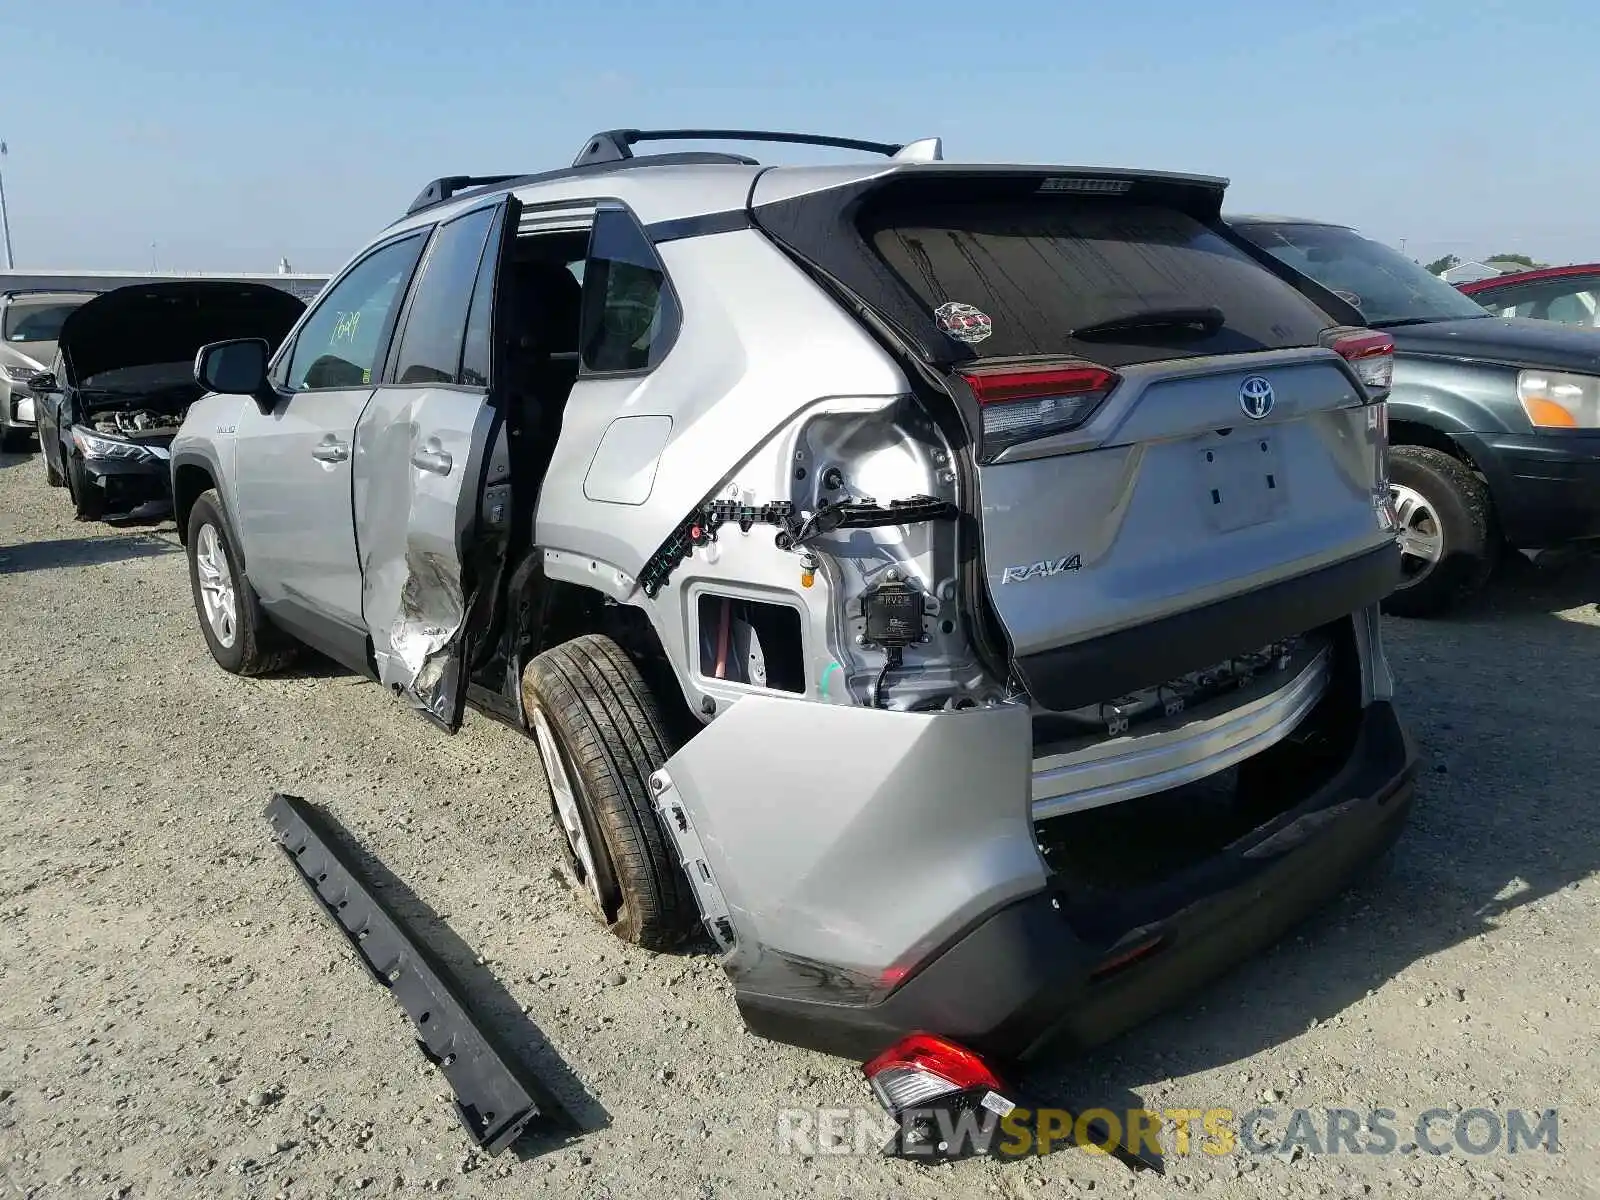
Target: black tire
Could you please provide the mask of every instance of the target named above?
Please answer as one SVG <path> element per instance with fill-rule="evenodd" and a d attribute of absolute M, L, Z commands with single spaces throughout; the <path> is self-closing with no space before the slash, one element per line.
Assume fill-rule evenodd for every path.
<path fill-rule="evenodd" d="M 200 628 L 215 661 L 224 670 L 240 676 L 258 676 L 284 667 L 295 657 L 296 645 L 266 619 L 248 579 L 239 568 L 237 553 L 222 515 L 220 499 L 214 489 L 205 492 L 195 501 L 188 518 L 186 540 L 192 595 Z M 197 550 L 202 532 L 208 525 L 214 529 L 233 582 L 235 621 L 235 631 L 231 644 L 223 644 L 207 618 L 201 587 Z"/>
<path fill-rule="evenodd" d="M 61 473 L 57 470 L 52 461 L 41 445 L 40 456 L 44 464 L 47 486 L 55 488 L 65 487 L 65 480 Z"/>
<path fill-rule="evenodd" d="M 663 714 L 635 665 L 611 638 L 587 634 L 543 652 L 526 666 L 522 679 L 523 703 L 531 721 L 536 710 L 542 713 L 565 761 L 595 866 L 603 918 L 615 936 L 649 950 L 666 950 L 680 945 L 697 925 L 698 911 L 677 855 L 654 810 L 648 779 L 671 755 Z"/>
<path fill-rule="evenodd" d="M 0 426 L 0 452 L 9 453 L 27 453 L 31 448 L 32 431 L 26 427 Z"/>
<path fill-rule="evenodd" d="M 1442 541 L 1441 558 L 1414 582 L 1404 582 L 1383 601 L 1383 611 L 1397 616 L 1420 617 L 1439 615 L 1481 590 L 1493 571 L 1500 550 L 1488 488 L 1465 463 L 1437 449 L 1418 446 L 1396 446 L 1390 450 L 1389 469 L 1391 483 L 1416 491 L 1433 511 Z"/>
<path fill-rule="evenodd" d="M 84 521 L 100 521 L 106 512 L 106 498 L 102 489 L 90 481 L 79 457 L 73 455 L 67 459 L 67 485 L 77 519 Z"/>

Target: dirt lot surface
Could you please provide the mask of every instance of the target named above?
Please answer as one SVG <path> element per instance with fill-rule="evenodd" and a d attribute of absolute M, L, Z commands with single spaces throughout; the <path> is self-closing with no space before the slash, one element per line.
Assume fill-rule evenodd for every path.
<path fill-rule="evenodd" d="M 264 1196 L 858 1197 L 1305 1196 L 1600 1196 L 1600 1054 L 1600 732 L 1599 567 L 1511 571 L 1480 607 L 1446 623 L 1390 623 L 1389 648 L 1424 761 L 1418 809 L 1393 863 L 1270 953 L 1089 1059 L 1051 1064 L 1033 1081 L 1046 1097 L 1158 1109 L 1274 1106 L 1280 1138 L 1291 1111 L 1395 1109 L 1400 1143 L 1392 1155 L 1170 1154 L 1164 1179 L 1074 1149 L 1022 1164 L 924 1168 L 865 1155 L 779 1151 L 778 1110 L 872 1106 L 855 1064 L 763 1043 L 744 1031 L 719 968 L 706 956 L 650 957 L 626 950 L 593 923 L 550 871 L 558 853 L 532 743 L 480 717 L 451 739 L 404 712 L 378 688 L 322 664 L 269 680 L 241 681 L 213 667 L 195 623 L 184 558 L 170 524 L 134 529 L 74 523 L 65 494 L 47 489 L 37 457 L 0 456 L 0 1034 L 0 1195 L 117 1197 Z M 454 932 L 443 952 L 591 1131 L 489 1160 L 475 1156 L 392 998 L 369 981 L 268 841 L 260 810 L 275 789 L 323 802 Z M 1559 1151 L 1424 1154 L 1411 1145 L 1410 1123 L 1428 1109 L 1559 1110 Z"/>

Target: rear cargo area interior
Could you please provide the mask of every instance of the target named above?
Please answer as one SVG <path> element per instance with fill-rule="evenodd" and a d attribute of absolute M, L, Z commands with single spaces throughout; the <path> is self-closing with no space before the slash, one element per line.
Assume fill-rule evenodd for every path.
<path fill-rule="evenodd" d="M 1180 891 L 1184 874 L 1228 852 L 1230 848 L 1304 801 L 1333 779 L 1352 752 L 1360 718 L 1360 664 L 1350 619 L 1317 630 L 1331 644 L 1332 674 L 1326 693 L 1288 737 L 1244 762 L 1195 783 L 1035 823 L 1038 841 L 1060 891 L 1063 911 L 1079 936 L 1092 943 L 1112 942 L 1144 919 L 1161 919 L 1167 897 Z"/>

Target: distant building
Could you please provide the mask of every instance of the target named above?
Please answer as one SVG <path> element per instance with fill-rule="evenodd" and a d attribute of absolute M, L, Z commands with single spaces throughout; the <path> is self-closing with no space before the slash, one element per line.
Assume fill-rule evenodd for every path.
<path fill-rule="evenodd" d="M 1490 259 L 1484 265 L 1500 274 L 1514 274 L 1533 269 L 1528 264 L 1513 260 L 1501 259 Z"/>
<path fill-rule="evenodd" d="M 76 291 L 103 292 L 139 283 L 203 280 L 265 283 L 295 295 L 309 304 L 321 291 L 331 277 L 324 275 L 293 273 L 282 270 L 288 263 L 284 259 L 278 273 L 230 273 L 220 272 L 166 273 L 123 271 L 54 271 L 0 270 L 0 293 L 19 291 Z"/>
<path fill-rule="evenodd" d="M 1440 272 L 1440 278 L 1451 284 L 1466 283 L 1498 276 L 1504 272 L 1489 264 L 1475 261 L 1462 261 Z"/>

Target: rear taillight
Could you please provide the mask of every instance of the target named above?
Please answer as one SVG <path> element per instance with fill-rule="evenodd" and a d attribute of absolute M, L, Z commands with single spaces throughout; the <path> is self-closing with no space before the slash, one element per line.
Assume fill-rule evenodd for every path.
<path fill-rule="evenodd" d="M 1382 400 L 1391 388 L 1393 376 L 1394 342 L 1391 336 L 1382 332 L 1363 331 L 1342 334 L 1330 341 L 1330 348 L 1349 363 L 1367 390 L 1371 400 Z"/>
<path fill-rule="evenodd" d="M 1001 1096 L 1003 1089 L 997 1076 L 978 1055 L 956 1043 L 932 1034 L 918 1033 L 906 1037 L 864 1065 L 863 1071 L 876 1097 L 890 1114 L 899 1117 L 909 1110 L 921 1109 L 978 1089 L 994 1093 L 995 1098 L 985 1106 L 992 1107 L 998 1103 L 1008 1110 L 1011 1104 Z"/>
<path fill-rule="evenodd" d="M 1121 380 L 1115 371 L 1088 362 L 1056 365 L 973 367 L 960 373 L 982 408 L 982 459 L 990 462 L 1008 447 L 1077 428 L 1086 422 Z"/>

